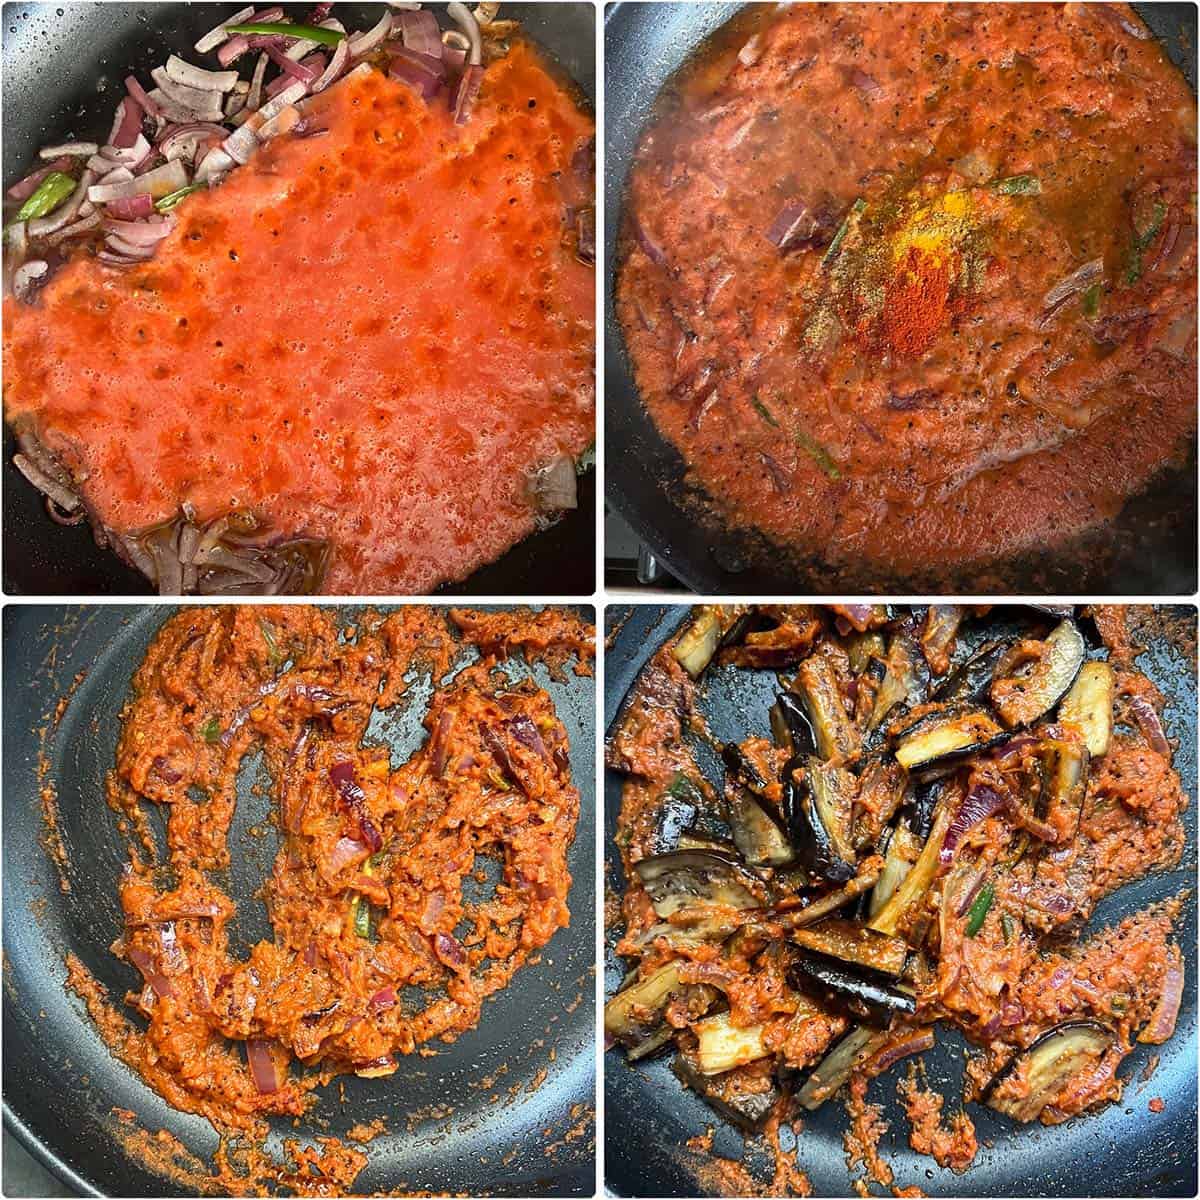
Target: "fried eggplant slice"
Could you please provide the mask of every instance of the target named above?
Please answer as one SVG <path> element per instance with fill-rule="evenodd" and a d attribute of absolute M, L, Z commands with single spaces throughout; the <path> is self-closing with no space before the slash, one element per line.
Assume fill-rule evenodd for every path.
<path fill-rule="evenodd" d="M 748 617 L 749 605 L 701 605 L 694 608 L 690 621 L 678 638 L 672 650 L 673 656 L 693 678 L 698 678 L 707 667 L 723 642 L 735 636 Z"/>
<path fill-rule="evenodd" d="M 719 906 L 741 910 L 760 907 L 755 892 L 758 882 L 745 867 L 734 858 L 713 852 L 686 850 L 646 858 L 636 863 L 634 869 L 650 897 L 657 916 L 664 921 L 679 910 L 702 906 Z"/>
<path fill-rule="evenodd" d="M 731 779 L 728 783 L 726 792 L 734 842 L 745 863 L 755 867 L 785 867 L 796 861 L 796 853 L 778 820 L 768 809 L 768 805 L 748 788 Z"/>
<path fill-rule="evenodd" d="M 857 874 L 857 863 L 848 832 L 856 784 L 855 777 L 845 770 L 810 756 L 798 763 L 794 759 L 784 773 L 783 810 L 787 831 L 800 863 L 816 877 L 835 883 L 845 883 Z"/>
<path fill-rule="evenodd" d="M 981 1098 L 993 1109 L 1021 1122 L 1035 1121 L 1061 1094 L 1072 1078 L 1096 1066 L 1116 1043 L 1115 1031 L 1098 1021 L 1077 1020 L 1062 1023 L 1036 1039 L 1030 1046 L 1014 1055 L 986 1086 Z"/>
<path fill-rule="evenodd" d="M 717 1075 L 707 1075 L 700 1070 L 695 1051 L 681 1051 L 672 1064 L 672 1070 L 684 1085 L 696 1093 L 722 1116 L 748 1133 L 760 1133 L 780 1096 L 780 1091 L 773 1075 L 752 1067 L 735 1068 Z"/>
<path fill-rule="evenodd" d="M 817 748 L 816 736 L 804 706 L 797 696 L 789 691 L 779 695 L 770 711 L 770 722 L 773 738 L 776 745 L 787 750 L 793 755 L 814 754 Z"/>
<path fill-rule="evenodd" d="M 917 642 L 907 630 L 901 629 L 894 633 L 888 645 L 884 677 L 877 692 L 867 726 L 869 732 L 879 728 L 893 709 L 899 705 L 913 705 L 920 702 L 927 678 L 927 669 Z"/>
<path fill-rule="evenodd" d="M 767 1056 L 769 1051 L 764 1041 L 764 1025 L 739 1027 L 733 1024 L 729 1012 L 723 1012 L 696 1022 L 692 1027 L 698 1039 L 696 1067 L 704 1075 L 714 1075 L 745 1065 Z"/>
<path fill-rule="evenodd" d="M 1077 625 L 1071 620 L 1064 620 L 1040 643 L 1017 642 L 998 666 L 990 691 L 992 702 L 1005 725 L 1011 729 L 1030 725 L 1051 711 L 1072 687 L 1086 659 L 1086 645 Z M 1037 647 L 1031 654 L 1030 646 Z"/>
<path fill-rule="evenodd" d="M 894 751 L 896 759 L 905 769 L 910 771 L 980 751 L 1005 739 L 1008 734 L 985 709 L 973 706 L 954 707 L 926 714 L 894 735 Z"/>
<path fill-rule="evenodd" d="M 1113 726 L 1113 706 L 1115 694 L 1115 675 L 1110 665 L 1103 661 L 1090 661 L 1083 664 L 1075 681 L 1060 704 L 1058 716 L 1061 723 L 1079 731 L 1083 737 L 1089 753 L 1093 759 L 1102 757 L 1108 752 Z"/>
<path fill-rule="evenodd" d="M 931 831 L 916 861 L 888 899 L 869 920 L 870 928 L 889 935 L 896 935 L 912 907 L 925 899 L 937 874 L 941 851 L 951 819 L 955 796 L 961 795 L 961 789 L 948 789 L 940 800 L 934 815 Z"/>
<path fill-rule="evenodd" d="M 1012 640 L 998 640 L 986 643 L 959 666 L 931 693 L 931 700 L 950 703 L 978 703 L 987 701 L 994 674 L 998 665 L 1012 646 Z"/>
<path fill-rule="evenodd" d="M 1089 775 L 1089 754 L 1085 745 L 1060 739 L 1045 739 L 1038 750 L 1040 792 L 1036 815 L 1055 831 L 1055 844 L 1065 845 L 1071 842 L 1077 833 Z"/>
<path fill-rule="evenodd" d="M 930 605 L 921 635 L 921 648 L 932 672 L 941 677 L 949 668 L 956 642 L 958 630 L 965 615 L 963 607 L 959 605 L 935 605 Z"/>
<path fill-rule="evenodd" d="M 684 987 L 679 976 L 680 960 L 671 960 L 645 978 L 638 978 L 630 985 L 617 992 L 606 1004 L 604 1014 L 604 1026 L 607 1034 L 628 1046 L 636 1046 L 642 1043 L 660 1027 L 663 1014 L 672 996 L 682 991 Z"/>
<path fill-rule="evenodd" d="M 895 1014 L 912 1014 L 916 1007 L 915 995 L 906 988 L 870 973 L 853 970 L 837 962 L 816 955 L 804 954 L 797 959 L 792 968 L 789 981 L 798 988 L 815 989 L 818 999 L 823 1002 L 839 1002 L 863 1019 L 886 1019 Z"/>
<path fill-rule="evenodd" d="M 868 912 L 869 919 L 873 920 L 884 907 L 910 872 L 921 854 L 922 842 L 911 830 L 907 822 L 901 821 L 892 831 L 885 855 L 883 868 L 872 892 Z"/>
<path fill-rule="evenodd" d="M 838 917 L 831 917 L 792 933 L 791 940 L 804 949 L 867 971 L 875 971 L 893 978 L 899 977 L 904 968 L 908 953 L 908 946 L 902 939 L 886 935 L 854 921 Z"/>
<path fill-rule="evenodd" d="M 857 755 L 860 745 L 859 732 L 847 713 L 838 679 L 831 662 L 827 656 L 817 654 L 800 664 L 792 689 L 800 698 L 813 730 L 817 751 L 822 758 L 849 761 Z"/>

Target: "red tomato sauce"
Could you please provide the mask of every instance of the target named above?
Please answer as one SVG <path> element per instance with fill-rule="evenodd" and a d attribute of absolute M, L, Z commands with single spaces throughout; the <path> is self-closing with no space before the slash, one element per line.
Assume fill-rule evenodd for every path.
<path fill-rule="evenodd" d="M 488 66 L 479 102 L 467 126 L 456 127 L 448 110 L 377 72 L 352 77 L 313 100 L 306 125 L 328 127 L 320 137 L 278 137 L 212 193 L 192 195 L 177 211 L 180 223 L 152 262 L 123 272 L 81 256 L 58 273 L 34 308 L 5 300 L 5 407 L 8 420 L 33 418 L 40 439 L 71 469 L 100 520 L 120 532 L 136 531 L 173 518 L 186 501 L 203 522 L 237 509 L 249 509 L 280 532 L 329 539 L 333 549 L 324 589 L 334 593 L 416 593 L 465 576 L 535 530 L 540 516 L 526 493 L 526 474 L 558 453 L 581 455 L 594 436 L 593 276 L 565 237 L 563 185 L 576 150 L 592 135 L 592 121 L 528 45 L 516 42 L 506 57 Z"/>
<path fill-rule="evenodd" d="M 775 543 L 860 579 L 935 578 L 1060 545 L 1103 526 L 1169 462 L 1180 462 L 1195 431 L 1196 101 L 1158 43 L 1124 4 L 799 4 L 740 16 L 669 85 L 641 139 L 625 205 L 627 237 L 616 304 L 643 404 L 727 526 L 762 531 Z M 1086 279 L 1057 296 L 1054 290 L 1091 263 Z"/>

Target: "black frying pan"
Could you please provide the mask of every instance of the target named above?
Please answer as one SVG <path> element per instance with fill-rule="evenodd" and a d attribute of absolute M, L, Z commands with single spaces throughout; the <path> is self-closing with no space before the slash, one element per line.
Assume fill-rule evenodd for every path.
<path fill-rule="evenodd" d="M 122 927 L 115 886 L 126 852 L 104 800 L 103 777 L 113 764 L 120 712 L 133 671 L 171 608 L 161 606 L 9 606 L 4 613 L 3 915 L 4 919 L 3 1083 L 5 1125 L 75 1194 L 127 1196 L 188 1194 L 129 1157 L 115 1138 L 114 1105 L 130 1109 L 150 1132 L 165 1128 L 208 1162 L 217 1139 L 206 1120 L 174 1111 L 107 1051 L 78 999 L 64 989 L 64 954 L 74 951 L 119 1004 L 134 977 L 107 949 Z M 354 1122 L 384 1117 L 389 1131 L 366 1147 L 371 1162 L 358 1181 L 358 1189 L 513 1195 L 591 1195 L 594 1188 L 594 1140 L 590 1122 L 594 1093 L 594 683 L 568 670 L 566 683 L 555 683 L 540 666 L 533 675 L 550 692 L 570 737 L 572 774 L 583 799 L 577 834 L 569 856 L 571 923 L 485 1007 L 480 1026 L 448 1047 L 435 1042 L 436 1058 L 411 1057 L 388 1079 L 344 1078 L 346 1104 L 338 1102 L 338 1084 L 321 1090 L 318 1106 L 294 1133 L 286 1120 L 274 1125 L 289 1136 L 343 1135 Z M 233 894 L 239 901 L 239 934 L 254 941 L 269 931 L 253 893 L 275 856 L 275 837 L 254 838 L 244 831 L 265 815 L 265 801 L 250 794 L 253 773 L 247 772 L 231 837 Z M 69 858 L 71 892 L 60 891 L 58 872 L 45 852 L 37 772 L 41 730 L 79 671 L 87 671 L 45 744 Z M 374 723 L 401 760 L 423 742 L 423 701 Z"/>
<path fill-rule="evenodd" d="M 661 88 L 678 68 L 743 5 L 716 0 L 682 3 L 625 2 L 609 4 L 605 20 L 605 277 L 608 290 L 605 333 L 605 381 L 606 501 L 620 513 L 648 548 L 682 583 L 704 594 L 952 593 L 990 591 L 1030 594 L 1192 594 L 1196 587 L 1197 514 L 1195 461 L 1160 478 L 1152 490 L 1128 503 L 1116 524 L 1050 556 L 1002 564 L 985 582 L 975 573 L 946 578 L 888 579 L 870 571 L 833 575 L 817 561 L 796 561 L 758 535 L 726 529 L 709 505 L 685 484 L 683 459 L 659 433 L 640 402 L 612 302 L 626 183 L 639 138 Z M 1195 90 L 1197 10 L 1194 3 L 1149 3 L 1133 5 Z"/>
<path fill-rule="evenodd" d="M 908 1124 L 893 1095 L 903 1064 L 870 1085 L 868 1100 L 881 1104 L 892 1127 L 879 1144 L 882 1155 L 895 1169 L 897 1187 L 916 1186 L 933 1196 L 1194 1196 L 1197 1188 L 1197 1013 L 1196 902 L 1194 894 L 1176 931 L 1185 959 L 1186 987 L 1175 1037 L 1164 1047 L 1139 1046 L 1119 1073 L 1130 1080 L 1122 1103 L 1054 1128 L 1020 1127 L 978 1105 L 968 1106 L 982 1146 L 974 1167 L 958 1177 L 907 1148 Z M 605 1058 L 605 1151 L 607 1186 L 620 1196 L 682 1196 L 705 1193 L 694 1171 L 700 1158 L 685 1147 L 685 1140 L 715 1126 L 714 1154 L 741 1158 L 742 1137 L 672 1075 L 668 1058 L 629 1066 L 622 1051 L 614 1048 Z M 1138 665 L 1170 699 L 1163 719 L 1169 737 L 1180 739 L 1175 764 L 1191 802 L 1184 819 L 1189 846 L 1179 870 L 1146 878 L 1100 903 L 1088 929 L 1099 929 L 1150 903 L 1196 884 L 1196 609 L 1180 606 L 1167 632 L 1154 637 Z M 607 633 L 619 628 L 605 657 L 605 723 L 609 728 L 639 669 L 686 617 L 683 606 L 617 606 L 606 609 Z M 767 711 L 778 688 L 773 673 L 716 668 L 707 677 L 700 709 L 722 741 L 768 735 Z M 847 1120 L 839 1101 L 806 1115 L 797 1158 L 819 1197 L 851 1195 L 841 1139 Z M 959 1103 L 964 1041 L 939 1028 L 937 1048 L 924 1056 L 931 1085 L 945 1094 L 947 1114 Z M 613 771 L 605 771 L 606 885 L 623 890 L 622 864 L 613 844 L 622 779 Z M 624 964 L 611 952 L 619 929 L 607 930 L 606 994 L 611 995 L 621 980 Z M 965 640 L 974 645 L 1006 618 L 1002 609 L 987 622 L 971 622 Z M 761 1179 L 771 1178 L 764 1154 L 756 1149 L 748 1157 Z M 1162 1061 L 1148 1084 L 1138 1079 L 1153 1050 Z M 1162 1114 L 1149 1113 L 1147 1103 L 1157 1095 L 1166 1101 Z"/>
<path fill-rule="evenodd" d="M 193 46 L 198 37 L 240 6 L 236 4 L 71 3 L 5 4 L 3 17 L 3 180 L 9 184 L 30 169 L 38 148 L 73 134 L 80 139 L 105 141 L 125 75 L 136 68 L 144 76 L 174 51 L 195 62 Z M 61 529 L 47 519 L 42 498 L 12 465 L 14 438 L 5 426 L 3 476 L 4 592 L 27 595 L 139 595 L 151 591 L 144 577 L 95 545 L 87 525 Z M 595 471 L 579 479 L 579 507 L 552 527 L 525 540 L 495 562 L 443 590 L 457 594 L 514 594 L 590 595 L 594 589 Z M 500 16 L 514 18 L 580 88 L 590 105 L 595 103 L 595 13 L 591 3 L 505 3 Z M 350 29 L 366 29 L 378 21 L 379 4 L 345 3 L 334 11 Z M 299 21 L 312 4 L 287 4 Z"/>

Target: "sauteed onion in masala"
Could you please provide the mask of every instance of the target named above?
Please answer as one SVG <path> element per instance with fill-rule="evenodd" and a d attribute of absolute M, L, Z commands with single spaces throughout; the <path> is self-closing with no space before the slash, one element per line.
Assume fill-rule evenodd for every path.
<path fill-rule="evenodd" d="M 12 185 L 6 196 L 4 410 L 20 445 L 15 465 L 45 495 L 49 516 L 60 523 L 90 522 L 96 536 L 165 593 L 418 593 L 466 576 L 576 505 L 576 480 L 593 437 L 593 125 L 575 89 L 494 5 L 385 8 L 372 28 L 347 31 L 335 5 L 320 4 L 305 25 L 280 8 L 232 13 L 185 58 L 175 54 L 144 83 L 130 74 L 106 145 L 71 142 L 43 148 L 39 168 Z"/>
<path fill-rule="evenodd" d="M 112 948 L 138 979 L 126 999 L 140 1021 L 113 1008 L 81 962 L 70 957 L 70 985 L 84 996 L 111 1049 L 176 1109 L 204 1115 L 241 1150 L 223 1144 L 218 1176 L 233 1194 L 288 1181 L 333 1194 L 351 1185 L 366 1156 L 329 1138 L 314 1147 L 289 1146 L 297 1175 L 259 1151 L 269 1115 L 300 1116 L 310 1109 L 315 1088 L 347 1072 L 374 1079 L 396 1073 L 401 1059 L 433 1041 L 454 1041 L 486 1019 L 484 1004 L 569 920 L 567 852 L 575 833 L 580 798 L 571 780 L 567 734 L 550 698 L 521 668 L 500 669 L 501 658 L 519 651 L 558 670 L 575 655 L 582 673 L 592 652 L 592 628 L 564 609 L 497 615 L 407 607 L 384 616 L 364 611 L 352 626 L 317 608 L 187 608 L 164 623 L 134 678 L 106 798 L 132 839 L 129 861 L 119 886 L 125 927 Z M 231 926 L 237 908 L 221 879 L 232 858 L 227 836 L 237 803 L 237 776 L 244 759 L 257 750 L 264 755 L 280 846 L 261 893 L 272 928 L 270 937 L 241 948 Z M 401 765 L 366 730 L 371 717 L 405 701 L 409 682 L 422 673 L 432 680 L 425 743 Z M 155 835 L 155 808 L 167 814 L 164 853 Z M 477 661 L 464 661 L 464 648 L 483 646 Z"/>
<path fill-rule="evenodd" d="M 1171 928 L 1188 894 L 1164 900 L 1103 928 L 1088 924 L 1099 901 L 1143 875 L 1177 866 L 1186 843 L 1181 815 L 1187 804 L 1161 717 L 1167 698 L 1138 670 L 1124 609 L 1029 611 L 934 605 L 922 611 L 882 605 L 702 606 L 641 671 L 608 740 L 607 765 L 625 775 L 617 837 L 626 879 L 618 954 L 629 957 L 630 972 L 605 1009 L 606 1034 L 633 1062 L 667 1052 L 680 1080 L 745 1132 L 765 1132 L 779 1154 L 778 1129 L 843 1092 L 851 1118 L 846 1149 L 879 1184 L 891 1186 L 891 1171 L 873 1147 L 882 1129 L 880 1109 L 865 1102 L 867 1081 L 910 1059 L 900 1091 L 915 1149 L 958 1171 L 969 1167 L 978 1149 L 970 1105 L 986 1105 L 1012 1122 L 1054 1124 L 1120 1100 L 1125 1081 L 1116 1073 L 1136 1043 L 1160 1045 L 1172 1038 L 1184 991 L 1183 956 Z M 723 745 L 709 733 L 696 694 L 714 660 L 735 670 L 777 672 L 781 689 L 759 716 L 760 734 Z M 962 1100 L 943 1115 L 944 1098 L 925 1087 L 914 1057 L 932 1049 L 942 1025 L 956 1028 L 969 1042 Z"/>
<path fill-rule="evenodd" d="M 1137 16 L 1125 4 L 838 4 L 750 5 L 669 83 L 642 135 L 628 182 L 616 304 L 641 398 L 658 431 L 678 450 L 691 483 L 725 528 L 758 530 L 799 564 L 815 564 L 853 590 L 876 590 L 880 580 L 970 579 L 1089 540 L 1193 445 L 1196 426 L 1196 105 L 1187 83 Z"/>

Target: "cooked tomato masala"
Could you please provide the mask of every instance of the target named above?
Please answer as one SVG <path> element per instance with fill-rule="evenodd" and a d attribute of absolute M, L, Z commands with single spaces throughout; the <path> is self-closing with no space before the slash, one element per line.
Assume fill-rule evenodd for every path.
<path fill-rule="evenodd" d="M 5 299 L 5 408 L 8 421 L 31 429 L 81 484 L 94 520 L 122 534 L 143 531 L 188 511 L 199 524 L 245 512 L 279 536 L 323 539 L 331 545 L 325 592 L 385 594 L 424 592 L 496 558 L 544 521 L 527 478 L 557 456 L 580 457 L 593 437 L 593 274 L 564 232 L 564 193 L 575 187 L 571 164 L 592 135 L 592 121 L 528 43 L 518 40 L 489 67 L 471 121 L 457 127 L 446 103 L 426 103 L 414 89 L 375 70 L 359 70 L 307 102 L 303 132 L 274 138 L 219 187 L 190 196 L 174 211 L 179 222 L 151 262 L 122 269 L 81 255 L 57 273 L 32 306 Z"/>
<path fill-rule="evenodd" d="M 591 628 L 562 609 L 511 618 L 499 629 L 492 615 L 407 607 L 386 616 L 364 612 L 352 627 L 313 607 L 189 607 L 164 623 L 135 676 L 106 798 L 131 836 L 130 858 L 119 887 L 125 925 L 113 949 L 141 978 L 125 1000 L 142 1018 L 136 1023 L 110 1005 L 81 962 L 71 960 L 70 984 L 85 997 L 110 1047 L 176 1109 L 204 1115 L 226 1136 L 262 1145 L 268 1115 L 299 1116 L 310 1110 L 314 1088 L 346 1072 L 374 1078 L 397 1072 L 399 1060 L 432 1040 L 454 1041 L 481 1022 L 483 1006 L 568 920 L 568 853 L 580 808 L 568 761 L 568 738 L 549 695 L 525 673 L 498 667 L 506 650 L 524 644 L 527 659 L 578 654 L 583 671 L 593 649 Z M 221 880 L 236 851 L 228 842 L 242 760 L 257 750 L 265 756 L 280 846 L 262 892 L 273 935 L 244 947 L 230 929 L 237 907 Z M 217 1163 L 233 1195 L 288 1180 L 332 1194 L 350 1186 L 366 1160 L 361 1152 L 321 1138 L 323 1148 L 292 1148 L 296 1179 L 266 1155 Z M 364 735 L 372 715 L 401 703 L 414 669 L 432 678 L 426 741 L 406 763 L 394 764 L 387 745 Z M 477 661 L 462 664 L 475 627 L 494 639 Z M 165 850 L 154 835 L 146 803 L 166 811 Z"/>
<path fill-rule="evenodd" d="M 1137 16 L 1124 4 L 902 4 L 752 6 L 670 84 L 642 137 L 629 183 L 617 308 L 645 408 L 728 526 L 758 530 L 796 555 L 863 578 L 937 578 L 1052 549 L 1109 521 L 1169 463 L 1182 460 L 1196 427 L 1196 104 L 1189 87 Z"/>

